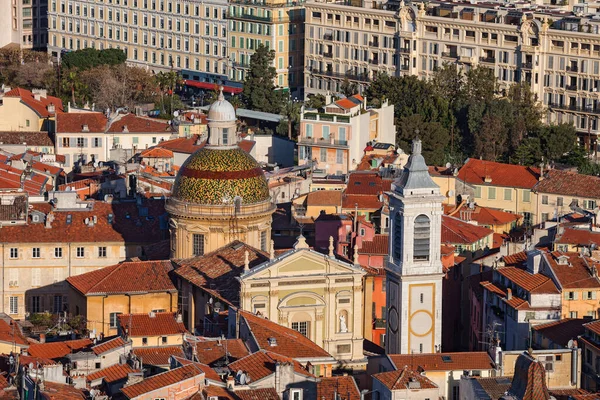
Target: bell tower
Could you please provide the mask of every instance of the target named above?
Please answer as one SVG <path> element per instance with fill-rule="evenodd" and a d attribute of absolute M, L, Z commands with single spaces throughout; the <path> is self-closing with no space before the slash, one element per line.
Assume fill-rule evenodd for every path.
<path fill-rule="evenodd" d="M 385 345 L 387 354 L 431 353 L 441 351 L 442 290 L 441 233 L 442 202 L 444 198 L 440 193 L 440 189 L 430 177 L 427 166 L 421 152 L 421 140 L 415 139 L 412 146 L 412 153 L 407 162 L 401 175 L 392 185 L 392 191 L 388 193 L 391 225 L 389 243 L 389 253 L 386 265 L 387 305 L 388 312 Z"/>

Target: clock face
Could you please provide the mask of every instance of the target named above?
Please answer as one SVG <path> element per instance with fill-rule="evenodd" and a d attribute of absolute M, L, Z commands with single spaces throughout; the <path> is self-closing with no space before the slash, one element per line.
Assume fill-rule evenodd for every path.
<path fill-rule="evenodd" d="M 391 306 L 388 312 L 388 325 L 390 329 L 391 332 L 396 333 L 398 332 L 399 320 L 399 315 L 397 310 L 395 306 Z"/>

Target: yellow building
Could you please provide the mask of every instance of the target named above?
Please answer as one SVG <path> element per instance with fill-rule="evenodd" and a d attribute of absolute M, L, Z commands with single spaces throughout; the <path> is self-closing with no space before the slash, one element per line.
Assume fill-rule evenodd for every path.
<path fill-rule="evenodd" d="M 277 72 L 274 84 L 280 88 L 289 89 L 292 93 L 299 87 L 303 86 L 304 44 L 304 1 L 289 2 L 285 0 L 264 0 L 253 2 L 242 0 L 234 0 L 229 2 L 229 9 L 227 15 L 229 21 L 228 32 L 228 55 L 232 65 L 230 73 L 230 80 L 243 81 L 250 62 L 250 57 L 261 44 L 275 52 L 274 66 Z"/>
<path fill-rule="evenodd" d="M 0 320 L 0 354 L 20 353 L 22 349 L 26 349 L 29 345 L 28 341 L 22 334 L 19 326 L 16 326 L 16 323 L 13 319 L 8 322 L 4 320 Z"/>
<path fill-rule="evenodd" d="M 118 321 L 119 335 L 132 342 L 132 348 L 146 347 L 179 346 L 183 346 L 183 337 L 187 332 L 184 326 L 180 315 L 172 312 L 150 312 L 139 314 L 123 314 L 118 316 Z"/>
<path fill-rule="evenodd" d="M 337 214 L 341 212 L 342 200 L 342 191 L 332 190 L 318 190 L 298 197 L 292 200 L 294 213 L 296 216 L 303 217 L 308 217 L 316 219 L 323 212 L 326 214 Z"/>
<path fill-rule="evenodd" d="M 69 312 L 75 315 L 84 315 L 88 321 L 87 328 L 99 335 L 110 336 L 117 334 L 119 326 L 118 317 L 125 314 L 172 312 L 177 310 L 177 290 L 169 278 L 168 274 L 173 268 L 171 261 L 147 261 L 125 262 L 80 275 L 68 278 Z"/>
<path fill-rule="evenodd" d="M 41 131 L 54 132 L 54 123 L 57 112 L 62 112 L 62 101 L 58 98 L 52 96 L 48 96 L 46 90 L 39 89 L 31 91 L 20 88 L 16 88 L 0 95 L 0 131 L 18 131 L 37 132 Z"/>
<path fill-rule="evenodd" d="M 187 159 L 180 169 L 173 188 L 173 193 L 167 202 L 166 209 L 170 213 L 171 245 L 171 257 L 176 258 L 187 258 L 211 252 L 235 240 L 239 240 L 266 252 L 271 235 L 271 222 L 275 206 L 272 202 L 264 172 L 255 159 L 238 146 L 238 136 L 236 126 L 236 113 L 234 107 L 225 100 L 222 91 L 217 101 L 212 104 L 208 113 L 209 138 L 207 144 Z"/>
<path fill-rule="evenodd" d="M 535 168 L 517 165 L 506 164 L 476 159 L 469 159 L 458 172 L 456 186 L 456 190 L 461 199 L 473 202 L 480 206 L 493 208 L 523 215 L 523 225 L 535 225 L 539 223 L 537 193 L 533 190 L 540 178 L 540 170 Z"/>
<path fill-rule="evenodd" d="M 584 334 L 579 339 L 578 344 L 580 343 L 582 350 L 582 361 L 583 371 L 581 379 L 581 386 L 585 389 L 594 392 L 600 391 L 600 365 L 597 360 L 600 358 L 600 321 L 593 321 L 584 325 Z"/>
<path fill-rule="evenodd" d="M 429 169 L 429 173 L 432 179 L 440 188 L 440 192 L 445 198 L 443 204 L 453 205 L 456 204 L 456 176 L 458 172 L 456 169 L 456 171 L 451 168 L 430 166 Z"/>

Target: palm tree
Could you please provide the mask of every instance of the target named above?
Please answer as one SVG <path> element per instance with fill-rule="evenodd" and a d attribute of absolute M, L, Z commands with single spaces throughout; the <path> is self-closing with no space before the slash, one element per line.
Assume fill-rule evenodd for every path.
<path fill-rule="evenodd" d="M 300 111 L 301 107 L 300 103 L 290 100 L 288 100 L 283 106 L 281 111 L 281 115 L 282 115 L 287 119 L 288 125 L 288 139 L 292 141 L 292 128 L 293 124 L 300 120 Z"/>

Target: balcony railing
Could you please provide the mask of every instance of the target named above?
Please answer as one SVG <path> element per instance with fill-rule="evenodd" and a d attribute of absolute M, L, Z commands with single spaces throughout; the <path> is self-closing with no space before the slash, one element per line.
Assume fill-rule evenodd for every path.
<path fill-rule="evenodd" d="M 369 62 L 370 64 L 377 65 L 379 64 L 379 60 L 375 59 L 370 59 Z"/>
<path fill-rule="evenodd" d="M 572 72 L 578 72 L 578 67 L 575 65 L 571 65 L 573 66 L 567 66 L 567 71 Z"/>
<path fill-rule="evenodd" d="M 377 41 L 370 41 L 369 44 L 370 47 L 379 47 L 379 42 Z"/>
<path fill-rule="evenodd" d="M 566 85 L 565 88 L 566 90 L 575 91 L 577 90 L 577 86 L 575 85 Z"/>
<path fill-rule="evenodd" d="M 232 62 L 233 67 L 240 68 L 249 68 L 250 66 L 250 64 L 249 63 L 235 62 L 236 61 Z"/>
<path fill-rule="evenodd" d="M 236 19 L 253 21 L 266 22 L 271 22 L 272 20 L 272 16 L 261 16 L 253 15 L 246 13 L 238 12 L 234 12 L 228 11 L 227 14 L 227 18 L 232 19 Z"/>
<path fill-rule="evenodd" d="M 402 53 L 410 53 L 411 51 L 411 49 L 409 48 L 401 48 L 399 51 Z"/>
<path fill-rule="evenodd" d="M 322 54 L 324 57 L 328 58 L 332 58 L 333 56 L 332 52 L 326 52 Z"/>
<path fill-rule="evenodd" d="M 333 40 L 333 35 L 331 34 L 324 34 L 323 36 L 323 40 L 327 40 L 329 41 Z"/>
<path fill-rule="evenodd" d="M 548 106 L 550 108 L 564 110 L 574 111 L 587 113 L 600 114 L 600 107 L 598 107 L 594 108 L 593 105 L 582 106 L 572 105 L 553 103 L 549 103 Z"/>
<path fill-rule="evenodd" d="M 453 52 L 442 52 L 442 57 L 449 58 L 459 59 L 458 58 L 458 54 Z"/>
<path fill-rule="evenodd" d="M 348 146 L 348 140 L 338 140 L 329 138 L 329 139 L 325 138 L 309 137 L 301 137 L 299 140 L 300 144 L 311 144 L 323 146 Z M 334 121 L 332 122 L 342 122 L 340 121 Z"/>
<path fill-rule="evenodd" d="M 532 69 L 532 62 L 524 62 L 526 63 L 522 63 L 521 67 L 524 69 Z"/>
<path fill-rule="evenodd" d="M 336 72 L 330 71 L 324 71 L 314 68 L 310 70 L 312 74 L 316 75 L 327 76 L 335 78 L 346 79 L 362 82 L 370 82 L 368 75 L 362 74 L 354 74 L 349 72 L 343 73 Z"/>
<path fill-rule="evenodd" d="M 496 58 L 494 57 L 480 57 L 480 62 L 485 63 L 489 63 L 494 64 L 496 62 Z"/>

